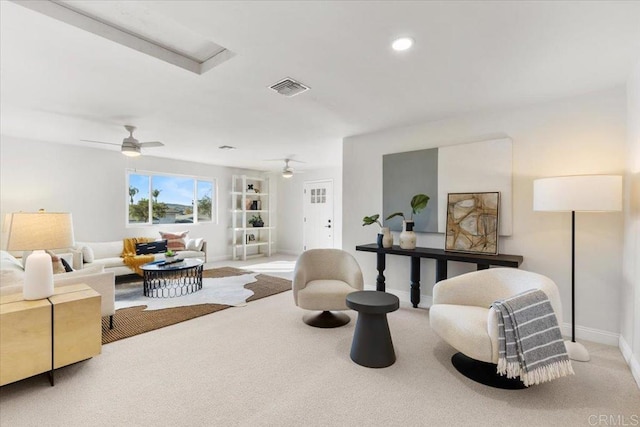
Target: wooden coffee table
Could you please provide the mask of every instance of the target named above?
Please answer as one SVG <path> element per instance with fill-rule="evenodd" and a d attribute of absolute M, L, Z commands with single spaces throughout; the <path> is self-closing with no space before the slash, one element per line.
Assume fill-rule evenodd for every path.
<path fill-rule="evenodd" d="M 169 298 L 178 297 L 196 292 L 202 289 L 202 274 L 204 261 L 200 259 L 186 259 L 181 262 L 163 265 L 163 263 L 154 262 L 146 264 L 140 267 L 143 272 L 143 294 L 148 297 L 155 298 Z"/>

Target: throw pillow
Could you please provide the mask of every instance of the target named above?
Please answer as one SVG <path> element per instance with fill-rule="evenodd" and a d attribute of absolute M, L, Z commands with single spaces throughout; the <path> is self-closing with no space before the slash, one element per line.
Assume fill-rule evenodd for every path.
<path fill-rule="evenodd" d="M 90 263 L 94 262 L 94 253 L 90 246 L 83 246 L 81 250 L 83 258 L 83 262 L 86 263 Z"/>
<path fill-rule="evenodd" d="M 167 240 L 167 249 L 174 250 L 185 250 L 185 245 L 188 231 L 183 231 L 185 232 L 175 233 L 159 232 L 162 239 Z"/>
<path fill-rule="evenodd" d="M 66 273 L 65 268 L 62 262 L 61 263 L 61 258 L 57 256 L 58 255 L 49 250 L 47 250 L 46 253 L 51 256 L 53 271 L 54 274 Z"/>
<path fill-rule="evenodd" d="M 148 243 L 136 243 L 136 255 L 163 253 L 167 251 L 167 240 L 161 240 Z"/>
<path fill-rule="evenodd" d="M 74 271 L 72 267 L 69 264 L 64 258 L 60 258 L 60 262 L 61 262 L 64 268 L 65 272 L 70 272 Z"/>
<path fill-rule="evenodd" d="M 203 238 L 196 238 L 194 239 L 188 239 L 186 245 L 186 250 L 196 251 L 200 251 L 202 250 L 203 242 Z"/>

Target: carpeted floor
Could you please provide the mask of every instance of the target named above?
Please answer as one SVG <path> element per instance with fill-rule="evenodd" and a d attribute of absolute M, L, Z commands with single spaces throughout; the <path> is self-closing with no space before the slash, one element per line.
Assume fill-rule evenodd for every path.
<path fill-rule="evenodd" d="M 619 350 L 615 347 L 584 342 L 592 356 L 591 362 L 574 364 L 575 375 L 523 390 L 499 390 L 477 384 L 459 375 L 449 361 L 455 350 L 436 336 L 429 326 L 428 310 L 411 308 L 406 304 L 387 316 L 398 361 L 388 368 L 370 369 L 355 364 L 349 357 L 357 313 L 346 311 L 353 321 L 343 327 L 332 329 L 312 328 L 302 322 L 303 311 L 293 304 L 292 291 L 251 302 L 241 309 L 230 309 L 105 345 L 100 356 L 57 370 L 55 388 L 49 385 L 45 374 L 4 386 L 0 389 L 0 426 L 94 427 L 107 426 L 240 426 L 377 426 L 548 427 L 624 425 L 631 426 L 640 414 L 640 392 Z"/>
<path fill-rule="evenodd" d="M 102 342 L 105 344 L 161 328 L 229 308 L 229 305 L 215 304 L 198 304 L 200 305 L 183 306 L 151 311 L 144 311 L 145 306 L 130 307 L 117 310 L 114 316 L 114 328 L 109 330 L 109 319 L 106 317 L 102 319 Z M 254 294 L 246 300 L 249 302 L 292 289 L 289 280 L 262 274 L 256 276 L 257 281 L 246 285 Z M 203 278 L 217 278 L 244 275 L 252 272 L 246 270 L 229 267 L 222 267 L 203 271 Z M 120 284 L 115 286 L 136 286 L 139 281 L 141 286 L 140 278 L 127 278 L 126 284 Z"/>

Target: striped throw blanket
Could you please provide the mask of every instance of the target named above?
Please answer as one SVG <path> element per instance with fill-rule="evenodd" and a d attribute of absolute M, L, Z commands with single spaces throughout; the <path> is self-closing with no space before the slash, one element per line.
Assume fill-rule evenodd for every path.
<path fill-rule="evenodd" d="M 498 373 L 509 378 L 520 377 L 525 386 L 543 383 L 564 376 L 574 374 L 554 311 L 545 293 L 539 290 L 533 289 L 503 300 L 495 301 L 492 305 L 498 313 L 499 347 Z"/>

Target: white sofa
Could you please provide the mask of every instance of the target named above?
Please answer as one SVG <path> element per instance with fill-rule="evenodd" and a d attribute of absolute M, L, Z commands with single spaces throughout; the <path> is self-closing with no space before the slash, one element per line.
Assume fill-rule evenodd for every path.
<path fill-rule="evenodd" d="M 135 274 L 134 271 L 125 264 L 122 255 L 124 245 L 123 240 L 106 242 L 77 242 L 73 251 L 73 269 L 84 269 L 90 266 L 103 266 L 105 272 L 112 272 L 117 276 Z M 203 241 L 200 250 L 190 250 L 176 251 L 178 258 L 200 258 L 206 262 L 206 242 Z M 164 260 L 164 253 L 154 254 L 154 261 Z"/>
<path fill-rule="evenodd" d="M 54 275 L 54 287 L 58 287 L 82 283 L 88 285 L 101 295 L 101 316 L 110 316 L 110 327 L 113 328 L 113 316 L 115 313 L 115 276 L 113 272 L 105 272 L 103 266 L 96 266 L 88 269 L 57 274 Z M 23 285 L 24 269 L 21 261 L 17 259 L 5 251 L 0 251 L 0 295 L 8 295 L 22 292 Z"/>

